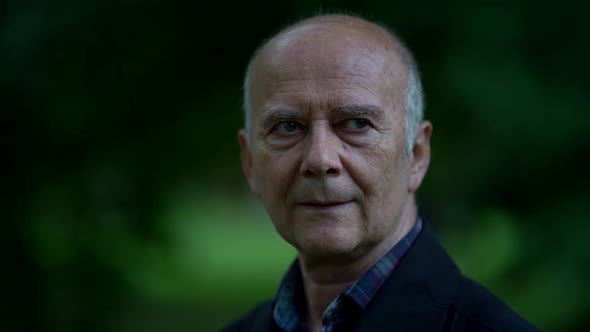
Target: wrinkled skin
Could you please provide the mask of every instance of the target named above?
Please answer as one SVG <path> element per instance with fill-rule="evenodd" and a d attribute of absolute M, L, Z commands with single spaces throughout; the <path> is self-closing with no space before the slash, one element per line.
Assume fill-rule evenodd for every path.
<path fill-rule="evenodd" d="M 239 136 L 242 153 L 242 165 L 251 190 L 263 203 L 278 233 L 298 250 L 305 264 L 322 266 L 360 262 L 359 272 L 372 264 L 409 231 L 416 219 L 414 195 L 428 169 L 430 124 L 424 121 L 418 129 L 412 153 L 406 153 L 404 115 L 407 69 L 398 56 L 390 37 L 377 27 L 365 24 L 335 22 L 310 22 L 292 28 L 278 35 L 262 49 L 253 65 L 250 81 L 251 134 L 241 131 Z"/>

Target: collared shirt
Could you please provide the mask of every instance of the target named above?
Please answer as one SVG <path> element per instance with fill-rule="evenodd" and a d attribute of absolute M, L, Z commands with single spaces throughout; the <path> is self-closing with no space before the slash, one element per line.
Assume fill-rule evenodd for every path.
<path fill-rule="evenodd" d="M 412 245 L 422 229 L 423 220 L 419 217 L 414 227 L 386 254 L 376 263 L 358 280 L 350 287 L 336 298 L 328 307 L 324 313 L 322 320 L 322 332 L 332 332 L 340 330 L 346 322 L 353 319 L 362 312 L 393 271 L 401 259 Z M 286 332 L 299 332 L 310 331 L 302 320 L 301 311 L 306 305 L 300 267 L 297 259 L 289 269 L 280 286 L 275 302 L 273 317 L 278 326 Z"/>

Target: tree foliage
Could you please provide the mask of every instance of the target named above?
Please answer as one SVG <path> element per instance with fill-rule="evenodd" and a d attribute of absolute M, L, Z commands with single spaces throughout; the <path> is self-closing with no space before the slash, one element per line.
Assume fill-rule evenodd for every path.
<path fill-rule="evenodd" d="M 590 277 L 587 214 L 589 184 L 586 157 L 589 147 L 588 83 L 587 4 L 528 0 L 502 5 L 484 5 L 465 0 L 397 2 L 380 1 L 324 1 L 205 3 L 177 0 L 126 1 L 68 0 L 23 2 L 14 0 L 0 3 L 0 107 L 4 116 L 5 200 L 2 249 L 5 264 L 0 275 L 0 296 L 4 299 L 0 317 L 1 331 L 164 331 L 215 330 L 273 293 L 294 252 L 275 235 L 260 206 L 249 196 L 240 171 L 236 133 L 241 124 L 241 82 L 246 63 L 259 42 L 293 20 L 321 11 L 343 11 L 359 14 L 389 26 L 401 36 L 414 53 L 421 70 L 427 99 L 426 116 L 434 123 L 433 156 L 430 171 L 419 194 L 420 210 L 436 229 L 464 272 L 491 288 L 528 319 L 546 331 L 577 331 L 590 329 L 587 313 L 590 293 L 584 282 Z"/>

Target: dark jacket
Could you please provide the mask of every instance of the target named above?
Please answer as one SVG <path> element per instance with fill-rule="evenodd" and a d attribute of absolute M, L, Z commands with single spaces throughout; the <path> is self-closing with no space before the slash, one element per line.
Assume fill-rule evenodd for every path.
<path fill-rule="evenodd" d="M 354 324 L 350 324 L 348 331 L 394 331 L 398 332 L 421 331 L 466 331 L 473 332 L 512 331 L 525 332 L 538 330 L 514 312 L 504 303 L 485 288 L 463 276 L 437 240 L 426 223 L 423 230 L 405 256 Z M 269 301 L 257 307 L 254 311 L 228 327 L 223 331 L 280 331 L 272 317 L 273 303 Z"/>

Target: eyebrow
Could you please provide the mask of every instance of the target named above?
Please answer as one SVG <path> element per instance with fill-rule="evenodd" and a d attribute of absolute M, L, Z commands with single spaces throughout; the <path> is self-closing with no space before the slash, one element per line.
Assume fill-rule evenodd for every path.
<path fill-rule="evenodd" d="M 331 110 L 331 113 L 335 114 L 340 117 L 348 118 L 369 117 L 377 121 L 383 121 L 384 117 L 384 113 L 381 107 L 370 105 L 345 105 L 347 106 L 338 107 Z M 267 129 L 273 126 L 277 123 L 287 121 L 293 121 L 299 116 L 299 112 L 291 109 L 281 108 L 270 108 L 264 112 L 260 123 L 262 128 Z"/>
<path fill-rule="evenodd" d="M 380 107 L 372 105 L 346 105 L 348 106 L 339 107 L 332 110 L 332 112 L 337 114 L 340 116 L 348 118 L 367 117 L 373 118 L 378 121 L 382 121 L 384 118 L 384 113 Z"/>
<path fill-rule="evenodd" d="M 263 113 L 263 116 L 260 122 L 263 129 L 267 129 L 273 126 L 274 124 L 285 121 L 291 121 L 296 118 L 297 112 L 293 110 L 282 108 L 271 108 Z"/>

